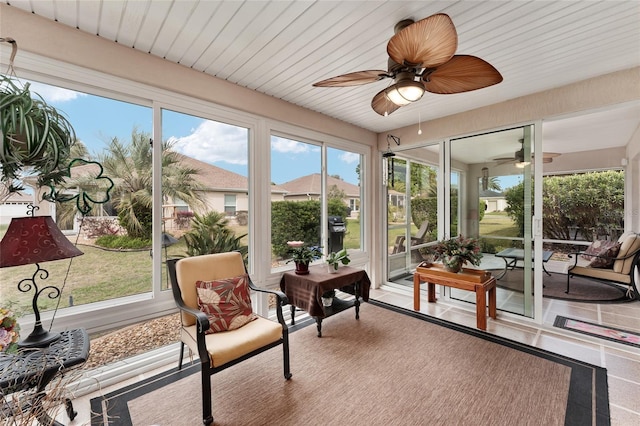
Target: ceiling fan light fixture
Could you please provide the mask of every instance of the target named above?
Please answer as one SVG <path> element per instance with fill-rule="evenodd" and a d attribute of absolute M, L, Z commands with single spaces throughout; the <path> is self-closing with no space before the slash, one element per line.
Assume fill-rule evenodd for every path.
<path fill-rule="evenodd" d="M 399 106 L 404 106 L 421 99 L 425 91 L 424 85 L 421 82 L 414 80 L 414 75 L 411 73 L 404 73 L 398 77 L 398 82 L 390 86 L 385 91 L 385 95 L 390 101 Z"/>

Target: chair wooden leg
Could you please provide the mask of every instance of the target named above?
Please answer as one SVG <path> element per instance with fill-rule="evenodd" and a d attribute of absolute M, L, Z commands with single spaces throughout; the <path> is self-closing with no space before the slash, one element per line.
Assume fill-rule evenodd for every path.
<path fill-rule="evenodd" d="M 203 412 L 203 424 L 207 426 L 211 425 L 213 423 L 212 408 L 211 381 L 211 373 L 207 365 L 202 364 L 201 367 L 202 398 Z"/>
<path fill-rule="evenodd" d="M 180 347 L 179 360 L 178 370 L 181 370 L 183 362 L 183 358 L 185 345 L 184 342 L 181 341 Z"/>

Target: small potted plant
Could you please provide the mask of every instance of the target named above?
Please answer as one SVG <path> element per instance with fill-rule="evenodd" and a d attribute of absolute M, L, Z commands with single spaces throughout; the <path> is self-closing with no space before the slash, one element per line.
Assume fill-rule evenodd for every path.
<path fill-rule="evenodd" d="M 322 253 L 318 246 L 306 246 L 303 241 L 288 241 L 287 244 L 290 247 L 289 252 L 293 256 L 286 263 L 293 261 L 296 266 L 295 273 L 299 275 L 305 275 L 309 273 L 308 267 L 311 262 L 321 257 Z"/>
<path fill-rule="evenodd" d="M 468 263 L 479 267 L 482 256 L 477 239 L 471 238 L 466 238 L 461 235 L 457 237 L 440 241 L 429 248 L 430 253 L 433 254 L 433 260 L 440 260 L 443 264 L 446 270 L 453 272 L 460 272 L 462 266 Z"/>
<path fill-rule="evenodd" d="M 336 293 L 335 290 L 329 290 L 325 292 L 324 292 L 321 297 L 323 307 L 328 307 L 332 306 L 334 297 Z"/>
<path fill-rule="evenodd" d="M 326 260 L 328 265 L 328 273 L 336 273 L 338 270 L 340 264 L 344 265 L 348 265 L 350 262 L 346 248 L 344 248 L 337 252 L 332 252 L 328 255 Z"/>
<path fill-rule="evenodd" d="M 15 316 L 14 316 L 13 312 L 5 308 L 0 308 L 0 352 L 13 353 L 18 349 L 17 343 L 19 339 L 19 332 L 20 328 Z"/>

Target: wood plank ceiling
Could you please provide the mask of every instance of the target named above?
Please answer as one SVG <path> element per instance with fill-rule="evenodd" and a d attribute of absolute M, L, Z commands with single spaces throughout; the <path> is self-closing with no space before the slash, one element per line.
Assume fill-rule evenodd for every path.
<path fill-rule="evenodd" d="M 423 121 L 476 108 L 640 65 L 640 1 L 411 1 L 266 1 L 36 0 L 6 0 L 7 4 L 136 49 L 374 131 L 381 132 L 417 123 L 418 111 Z M 370 107 L 372 97 L 393 81 L 388 79 L 362 86 L 347 88 L 314 88 L 311 83 L 333 76 L 359 70 L 387 68 L 386 45 L 397 22 L 407 18 L 420 19 L 440 12 L 449 14 L 457 28 L 459 43 L 457 53 L 479 56 L 494 65 L 503 75 L 504 81 L 498 85 L 472 92 L 453 95 L 426 94 L 421 100 L 386 117 L 376 114 Z"/>

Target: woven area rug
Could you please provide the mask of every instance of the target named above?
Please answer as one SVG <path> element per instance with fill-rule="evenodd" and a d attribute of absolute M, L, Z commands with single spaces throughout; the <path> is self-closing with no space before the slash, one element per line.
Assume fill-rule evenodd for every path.
<path fill-rule="evenodd" d="M 570 293 L 565 293 L 566 289 L 566 285 L 567 275 L 559 273 L 550 273 L 550 276 L 543 272 L 543 297 L 564 300 L 585 302 L 588 303 L 621 303 L 634 301 L 626 296 L 626 288 L 605 282 L 582 277 L 571 277 Z M 520 292 L 523 292 L 523 279 L 524 273 L 523 269 L 514 269 L 507 272 L 501 279 L 497 280 L 497 286 Z M 494 276 L 500 276 L 504 269 L 491 271 Z"/>
<path fill-rule="evenodd" d="M 640 333 L 630 331 L 612 327 L 600 325 L 593 323 L 575 319 L 568 318 L 563 316 L 557 316 L 554 322 L 554 326 L 560 328 L 604 339 L 615 342 L 640 348 Z"/>
<path fill-rule="evenodd" d="M 410 424 L 503 425 L 525 424 L 564 425 L 609 425 L 609 413 L 607 378 L 605 369 L 482 332 L 375 301 L 361 305 L 360 320 L 355 320 L 353 309 L 323 320 L 323 338 L 317 338 L 314 325 L 302 328 L 290 334 L 292 380 L 283 379 L 281 347 L 272 349 L 213 376 L 213 413 L 216 425 L 406 425 Z M 91 400 L 92 425 L 201 425 L 201 402 L 199 366 L 193 366 L 178 373 L 176 369 L 115 392 Z"/>

